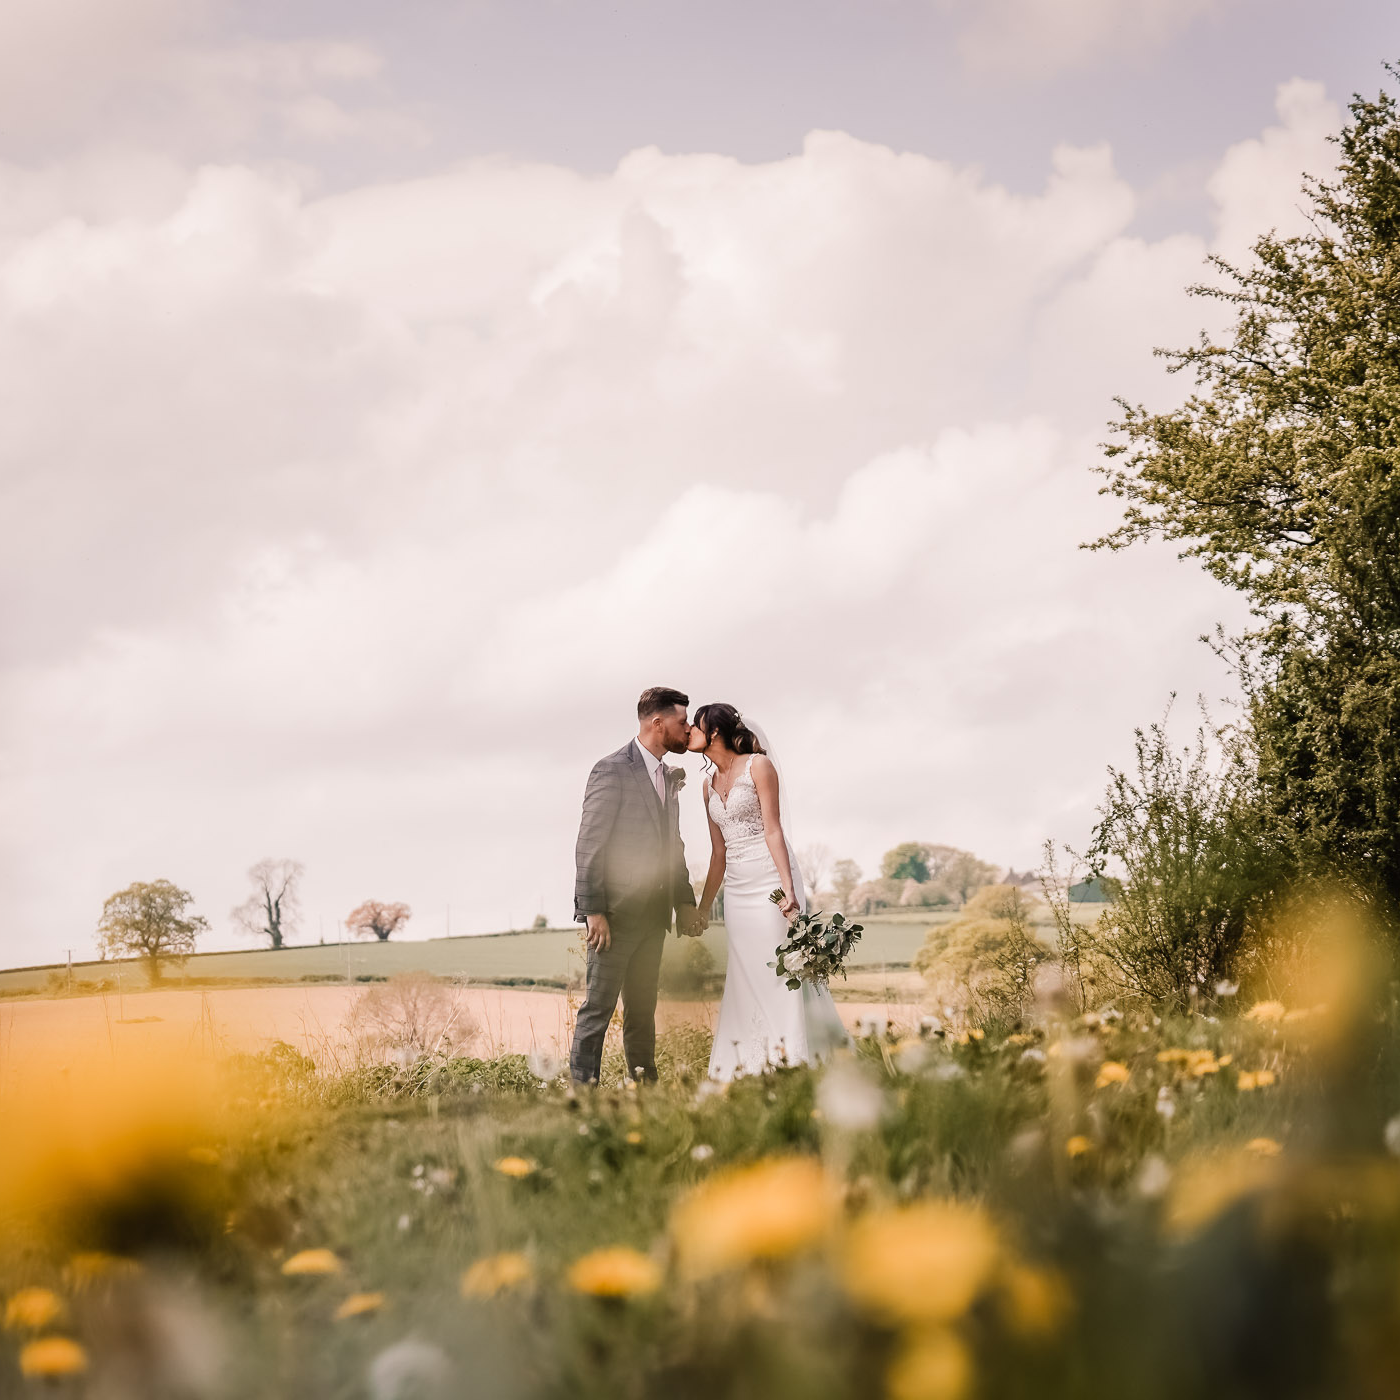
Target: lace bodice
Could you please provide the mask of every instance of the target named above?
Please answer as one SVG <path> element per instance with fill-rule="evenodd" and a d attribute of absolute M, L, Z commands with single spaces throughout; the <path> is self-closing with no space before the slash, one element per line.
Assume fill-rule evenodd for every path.
<path fill-rule="evenodd" d="M 725 840 L 727 851 L 731 853 L 764 845 L 764 824 L 758 795 L 750 773 L 752 761 L 751 755 L 732 784 L 726 801 L 722 800 L 712 784 L 709 797 L 709 813 Z"/>

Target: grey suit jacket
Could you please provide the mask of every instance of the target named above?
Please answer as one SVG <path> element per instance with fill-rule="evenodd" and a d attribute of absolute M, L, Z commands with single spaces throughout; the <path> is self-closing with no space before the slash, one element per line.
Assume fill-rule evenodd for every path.
<path fill-rule="evenodd" d="M 589 914 L 606 914 L 611 922 L 644 928 L 669 928 L 673 910 L 695 904 L 679 830 L 678 791 L 669 783 L 664 805 L 648 776 L 639 744 L 635 740 L 595 764 L 587 782 L 576 852 L 575 921 L 584 923 Z"/>

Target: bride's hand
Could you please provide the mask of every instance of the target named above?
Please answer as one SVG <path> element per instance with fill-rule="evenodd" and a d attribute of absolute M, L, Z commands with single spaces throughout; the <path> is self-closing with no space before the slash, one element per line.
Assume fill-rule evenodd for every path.
<path fill-rule="evenodd" d="M 792 895 L 785 892 L 784 898 L 778 905 L 779 910 L 785 918 L 791 921 L 800 911 L 800 904 Z"/>

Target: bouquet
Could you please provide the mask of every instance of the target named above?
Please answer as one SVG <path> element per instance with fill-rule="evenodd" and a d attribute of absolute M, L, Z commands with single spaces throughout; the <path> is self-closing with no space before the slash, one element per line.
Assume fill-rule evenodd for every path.
<path fill-rule="evenodd" d="M 864 926 L 846 921 L 844 914 L 836 913 L 825 920 L 819 910 L 815 913 L 799 913 L 790 923 L 785 941 L 775 949 L 776 962 L 770 964 L 790 989 L 797 990 L 805 982 L 824 986 L 835 972 L 845 976 L 844 963 L 851 949 L 861 936 Z M 780 888 L 770 895 L 771 902 L 780 905 L 787 896 Z"/>

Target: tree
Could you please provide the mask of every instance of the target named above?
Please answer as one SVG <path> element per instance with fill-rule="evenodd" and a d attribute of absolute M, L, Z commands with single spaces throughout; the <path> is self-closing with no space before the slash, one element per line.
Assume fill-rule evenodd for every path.
<path fill-rule="evenodd" d="M 277 860 L 269 858 L 259 862 L 247 872 L 255 888 L 245 903 L 231 911 L 232 920 L 249 936 L 269 938 L 273 949 L 283 948 L 285 937 L 296 931 L 300 915 L 299 887 L 304 868 L 301 863 L 289 859 Z"/>
<path fill-rule="evenodd" d="M 1035 970 L 1053 956 L 1053 949 L 1037 936 L 1032 926 L 1032 909 L 1019 886 L 993 885 L 978 889 L 958 918 L 929 930 L 913 964 L 934 989 L 959 994 L 980 1018 L 995 1016 L 1018 1021 L 1027 1014 L 1034 998 Z"/>
<path fill-rule="evenodd" d="M 835 863 L 832 871 L 831 882 L 833 892 L 837 905 L 844 910 L 850 905 L 852 894 L 861 880 L 862 873 L 858 864 L 853 859 L 843 858 Z"/>
<path fill-rule="evenodd" d="M 997 880 L 998 867 L 981 860 L 971 853 L 943 848 L 949 850 L 949 854 L 942 864 L 934 884 L 950 901 L 966 905 L 973 893 Z"/>
<path fill-rule="evenodd" d="M 920 883 L 928 882 L 930 875 L 924 846 L 917 842 L 904 842 L 886 852 L 882 859 L 881 866 L 882 877 L 889 880 L 902 881 L 912 879 Z"/>
<path fill-rule="evenodd" d="M 828 847 L 820 843 L 805 845 L 797 854 L 797 863 L 809 900 L 816 899 L 827 884 L 832 871 L 832 856 Z"/>
<path fill-rule="evenodd" d="M 101 957 L 136 956 L 147 958 L 150 982 L 154 985 L 160 982 L 162 959 L 179 959 L 194 951 L 196 935 L 209 927 L 204 917 L 185 913 L 194 897 L 166 879 L 147 883 L 135 883 L 106 899 L 97 931 Z"/>
<path fill-rule="evenodd" d="M 1356 97 L 1338 144 L 1337 179 L 1304 182 L 1312 231 L 1302 237 L 1257 239 L 1252 262 L 1239 268 L 1214 258 L 1219 284 L 1191 289 L 1233 308 L 1234 327 L 1219 345 L 1204 335 L 1193 349 L 1165 353 L 1171 372 L 1189 371 L 1196 387 L 1181 407 L 1156 415 L 1121 401 L 1102 490 L 1126 502 L 1124 524 L 1089 547 L 1117 549 L 1155 537 L 1178 542 L 1214 576 L 1245 595 L 1258 625 L 1217 647 L 1237 665 L 1247 698 L 1244 739 L 1258 780 L 1254 796 L 1268 835 L 1291 860 L 1290 878 L 1335 875 L 1400 919 L 1400 747 L 1393 742 L 1400 713 L 1400 440 L 1395 427 L 1400 396 L 1400 117 L 1394 97 L 1384 92 L 1373 102 Z"/>
<path fill-rule="evenodd" d="M 405 903 L 384 903 L 368 899 L 349 914 L 345 922 L 347 930 L 357 937 L 374 937 L 381 941 L 386 941 L 406 923 L 411 916 L 411 908 Z"/>

